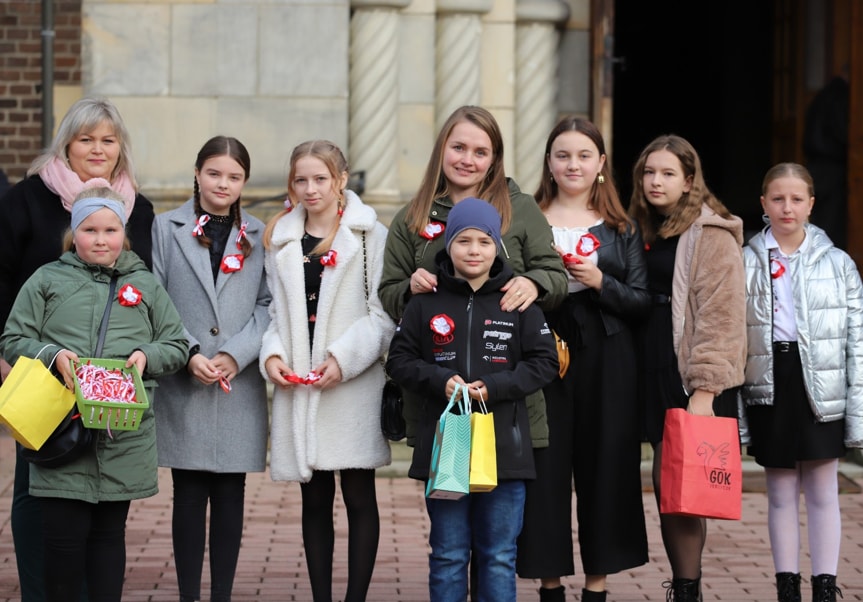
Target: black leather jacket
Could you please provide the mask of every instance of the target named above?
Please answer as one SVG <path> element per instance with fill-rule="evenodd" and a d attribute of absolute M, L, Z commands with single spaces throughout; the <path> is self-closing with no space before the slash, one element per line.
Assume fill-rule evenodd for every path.
<path fill-rule="evenodd" d="M 651 304 L 651 297 L 649 291 L 643 241 L 637 227 L 631 226 L 622 234 L 602 224 L 590 227 L 589 231 L 601 242 L 597 251 L 597 265 L 604 275 L 600 292 L 592 289 L 588 293 L 598 305 L 606 333 L 608 336 L 615 334 L 630 323 L 640 320 L 645 316 Z M 550 314 L 549 319 L 553 327 L 555 321 Z"/>

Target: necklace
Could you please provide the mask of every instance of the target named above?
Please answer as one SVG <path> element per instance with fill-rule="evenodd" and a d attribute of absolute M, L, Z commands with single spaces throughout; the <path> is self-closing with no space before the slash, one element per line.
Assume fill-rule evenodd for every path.
<path fill-rule="evenodd" d="M 233 221 L 231 215 L 217 215 L 204 211 L 203 213 L 209 216 L 212 223 L 223 224 L 229 224 Z"/>

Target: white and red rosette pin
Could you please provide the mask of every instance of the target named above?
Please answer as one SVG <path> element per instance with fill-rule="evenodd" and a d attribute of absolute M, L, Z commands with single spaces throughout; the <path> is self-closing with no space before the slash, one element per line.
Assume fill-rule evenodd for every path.
<path fill-rule="evenodd" d="M 423 231 L 419 233 L 420 236 L 429 240 L 433 240 L 439 237 L 445 230 L 445 225 L 440 222 L 433 221 L 426 225 Z"/>
<path fill-rule="evenodd" d="M 132 284 L 127 283 L 120 288 L 118 292 L 118 300 L 121 306 L 129 307 L 138 305 L 142 299 L 142 292 L 136 288 Z"/>
<path fill-rule="evenodd" d="M 785 273 L 785 268 L 781 261 L 775 258 L 771 258 L 770 262 L 771 272 L 771 276 L 774 280 L 780 277 Z"/>
<path fill-rule="evenodd" d="M 235 254 L 224 256 L 221 262 L 221 271 L 227 274 L 241 270 L 243 266 L 244 258 L 243 254 Z"/>
<path fill-rule="evenodd" d="M 203 226 L 207 224 L 210 220 L 210 216 L 206 214 L 202 214 L 197 220 L 195 226 L 192 231 L 192 235 L 196 237 L 204 235 Z"/>
<path fill-rule="evenodd" d="M 438 314 L 431 318 L 430 323 L 430 328 L 434 334 L 433 339 L 436 344 L 446 344 L 452 341 L 455 326 L 452 318 L 445 314 Z"/>
<path fill-rule="evenodd" d="M 586 233 L 580 237 L 575 249 L 577 255 L 584 257 L 586 257 L 594 253 L 601 246 L 599 240 L 591 233 Z"/>
<path fill-rule="evenodd" d="M 336 265 L 337 252 L 335 250 L 331 249 L 320 258 L 320 263 L 324 266 L 335 267 Z"/>

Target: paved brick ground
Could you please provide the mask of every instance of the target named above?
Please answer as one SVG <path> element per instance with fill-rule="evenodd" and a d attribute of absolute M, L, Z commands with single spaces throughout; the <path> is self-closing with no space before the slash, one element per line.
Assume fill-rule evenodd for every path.
<path fill-rule="evenodd" d="M 234 592 L 234 601 L 311 601 L 300 534 L 300 496 L 298 484 L 271 483 L 268 474 L 252 474 L 247 480 L 247 513 L 243 545 Z M 398 465 L 389 471 L 382 471 L 377 483 L 382 527 L 376 569 L 368 599 L 372 602 L 418 602 L 427 600 L 427 522 L 421 486 L 410 479 L 387 475 L 400 474 Z M 762 493 L 744 493 L 742 521 L 710 521 L 707 546 L 704 556 L 704 600 L 775 600 L 766 522 L 766 496 Z M 128 561 L 124 601 L 134 602 L 178 600 L 170 540 L 170 477 L 166 470 L 160 473 L 161 494 L 149 499 L 133 502 L 127 537 Z M 665 592 L 660 585 L 668 576 L 653 495 L 646 491 L 644 500 L 649 533 L 650 561 L 646 566 L 609 578 L 610 601 L 665 600 Z M 843 516 L 843 537 L 838 581 L 844 592 L 844 600 L 863 600 L 863 493 L 845 493 L 840 496 Z M 9 523 L 12 484 L 13 442 L 7 435 L 0 435 L 0 602 L 19 600 L 15 560 Z M 343 592 L 346 581 L 346 520 L 341 499 L 337 500 L 337 537 L 334 574 L 336 596 Z M 519 600 L 537 600 L 536 583 L 519 579 Z M 854 464 L 843 464 L 842 472 L 851 478 L 848 489 L 863 481 L 863 470 Z M 569 600 L 579 600 L 580 577 L 567 578 Z M 749 467 L 746 489 L 758 491 L 758 471 Z M 803 575 L 809 576 L 808 558 L 802 560 Z M 808 599 L 808 583 L 804 583 L 804 600 Z"/>

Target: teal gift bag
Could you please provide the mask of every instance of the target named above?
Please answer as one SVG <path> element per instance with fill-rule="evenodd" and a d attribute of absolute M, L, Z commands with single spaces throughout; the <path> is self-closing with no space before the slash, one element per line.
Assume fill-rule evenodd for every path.
<path fill-rule="evenodd" d="M 433 444 L 429 477 L 426 488 L 426 496 L 430 498 L 457 500 L 469 492 L 471 434 L 470 402 L 466 386 L 457 386 L 437 423 Z"/>

